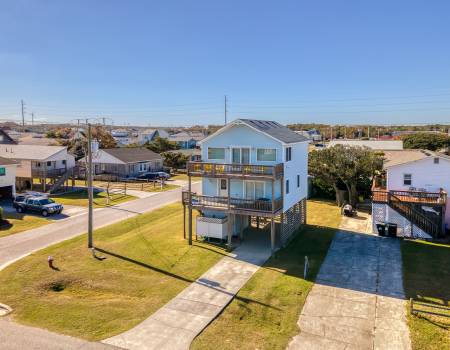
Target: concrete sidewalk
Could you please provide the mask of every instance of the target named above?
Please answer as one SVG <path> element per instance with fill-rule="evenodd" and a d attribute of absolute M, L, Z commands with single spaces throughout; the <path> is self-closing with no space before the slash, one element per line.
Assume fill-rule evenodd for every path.
<path fill-rule="evenodd" d="M 313 287 L 307 298 L 298 322 L 300 333 L 289 344 L 288 349 L 371 349 L 396 350 L 410 349 L 409 331 L 406 321 L 406 307 L 402 279 L 402 259 L 398 240 L 370 235 L 371 225 L 365 225 L 364 220 L 344 218 L 341 227 L 362 229 L 366 232 L 339 231 L 333 241 Z"/>
<path fill-rule="evenodd" d="M 269 235 L 260 233 L 247 239 L 228 256 L 222 259 L 202 276 L 142 323 L 130 330 L 117 336 L 104 340 L 103 342 L 124 348 L 136 350 L 151 349 L 188 349 L 193 340 L 209 323 L 213 321 L 228 304 L 247 281 L 271 255 Z"/>

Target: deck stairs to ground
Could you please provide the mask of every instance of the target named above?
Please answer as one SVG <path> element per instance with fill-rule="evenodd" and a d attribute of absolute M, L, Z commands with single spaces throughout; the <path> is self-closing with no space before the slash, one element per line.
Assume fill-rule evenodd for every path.
<path fill-rule="evenodd" d="M 406 218 L 411 224 L 411 231 L 415 225 L 416 226 L 425 232 L 433 237 L 439 237 L 442 232 L 442 228 L 441 219 L 437 216 L 435 220 L 432 219 L 424 213 L 424 211 L 420 209 L 420 205 L 415 204 L 403 200 L 399 197 L 393 194 L 389 194 L 387 204 L 394 210 L 399 214 Z"/>
<path fill-rule="evenodd" d="M 63 187 L 66 182 L 67 181 L 72 177 L 74 173 L 74 169 L 69 169 L 56 179 L 53 184 L 50 184 L 48 192 L 51 194 L 58 192 Z"/>

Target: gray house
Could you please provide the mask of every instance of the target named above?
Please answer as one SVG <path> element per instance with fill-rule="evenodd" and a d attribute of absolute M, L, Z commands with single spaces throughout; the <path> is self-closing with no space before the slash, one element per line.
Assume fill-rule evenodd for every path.
<path fill-rule="evenodd" d="M 145 148 L 115 148 L 113 149 L 100 149 L 94 152 L 93 151 L 94 176 L 100 177 L 103 175 L 119 178 L 124 178 L 135 177 L 146 172 L 161 171 L 163 168 L 163 161 L 160 155 L 152 151 Z M 85 168 L 86 162 L 86 158 L 83 158 L 78 161 L 80 167 Z"/>

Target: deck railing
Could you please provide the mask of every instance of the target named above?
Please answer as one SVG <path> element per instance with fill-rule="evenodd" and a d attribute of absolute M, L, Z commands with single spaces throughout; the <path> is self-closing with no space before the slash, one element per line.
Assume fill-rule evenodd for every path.
<path fill-rule="evenodd" d="M 405 202 L 417 203 L 421 203 L 443 205 L 447 202 L 447 193 L 443 191 L 439 192 L 408 191 L 400 191 L 392 190 L 390 191 L 382 189 L 372 189 L 373 198 L 372 196 L 374 202 L 388 203 L 391 196 L 395 196 L 401 200 Z"/>
<path fill-rule="evenodd" d="M 240 198 L 233 198 L 214 196 L 209 196 L 199 195 L 195 193 L 191 193 L 191 205 L 195 207 L 208 207 L 212 208 L 236 210 L 265 212 L 274 213 L 282 208 L 282 199 L 280 198 L 273 201 L 273 207 L 272 204 L 272 200 L 268 199 L 258 199 L 256 200 Z M 183 205 L 189 205 L 189 192 L 185 191 L 182 194 Z"/>
<path fill-rule="evenodd" d="M 206 176 L 217 177 L 230 175 L 245 176 L 256 176 L 277 178 L 283 175 L 284 168 L 282 162 L 273 166 L 266 165 L 244 164 L 206 163 L 208 162 L 189 162 L 187 166 L 188 175 L 199 176 Z"/>
<path fill-rule="evenodd" d="M 67 169 L 63 168 L 55 169 L 39 169 L 33 168 L 31 172 L 33 177 L 57 177 L 63 175 L 65 172 L 66 174 Z"/>

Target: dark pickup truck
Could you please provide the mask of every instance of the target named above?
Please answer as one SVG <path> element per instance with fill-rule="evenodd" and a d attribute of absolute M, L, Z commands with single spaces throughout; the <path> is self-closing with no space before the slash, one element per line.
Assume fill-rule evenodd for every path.
<path fill-rule="evenodd" d="M 63 206 L 54 202 L 53 200 L 46 197 L 29 197 L 24 199 L 22 202 L 18 201 L 15 201 L 14 205 L 17 211 L 17 212 L 21 213 L 26 211 L 35 212 L 39 213 L 45 217 L 51 214 L 58 214 L 62 212 Z"/>

